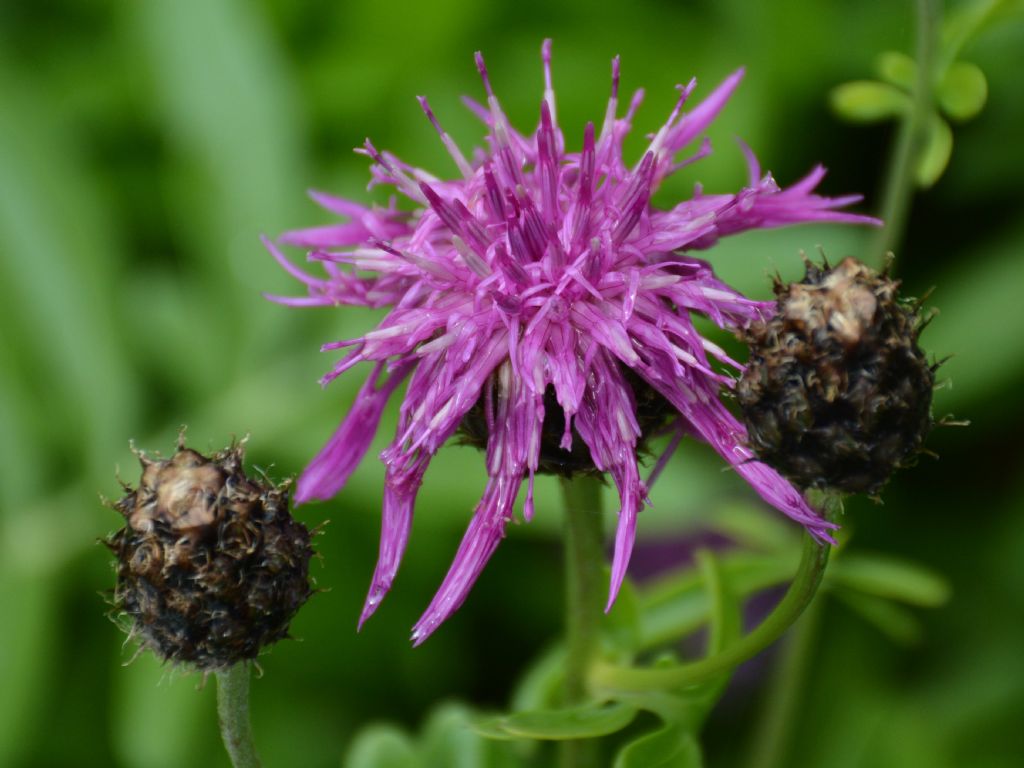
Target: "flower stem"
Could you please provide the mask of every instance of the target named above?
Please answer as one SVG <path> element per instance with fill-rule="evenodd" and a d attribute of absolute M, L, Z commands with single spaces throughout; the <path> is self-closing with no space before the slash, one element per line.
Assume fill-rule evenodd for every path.
<path fill-rule="evenodd" d="M 217 684 L 218 716 L 222 738 L 234 768 L 259 768 L 261 764 L 255 749 L 249 715 L 249 702 L 250 672 L 248 663 L 241 662 L 216 672 Z"/>
<path fill-rule="evenodd" d="M 567 646 L 564 686 L 564 704 L 569 706 L 583 702 L 587 692 L 587 674 L 598 648 L 598 634 L 606 582 L 604 575 L 604 549 L 601 507 L 601 481 L 596 477 L 580 476 L 573 479 L 562 479 L 562 487 L 565 509 L 566 628 Z M 594 742 L 586 740 L 570 740 L 561 743 L 561 764 L 563 768 L 579 768 L 595 765 Z"/>
<path fill-rule="evenodd" d="M 933 108 L 932 83 L 941 14 L 940 0 L 916 0 L 916 31 L 915 56 L 917 69 L 911 108 L 902 119 L 886 177 L 881 214 L 884 224 L 878 232 L 870 252 L 874 256 L 874 265 L 881 265 L 889 252 L 897 249 L 903 235 L 915 185 L 915 168 L 923 145 L 929 117 Z"/>
<path fill-rule="evenodd" d="M 793 624 L 810 602 L 818 589 L 828 561 L 830 546 L 819 542 L 807 533 L 798 571 L 785 595 L 769 616 L 754 630 L 734 644 L 727 647 L 717 654 L 692 662 L 675 666 L 644 669 L 620 666 L 599 662 L 592 667 L 589 680 L 592 685 L 602 690 L 626 693 L 679 688 L 708 681 L 746 661 L 773 643 Z"/>

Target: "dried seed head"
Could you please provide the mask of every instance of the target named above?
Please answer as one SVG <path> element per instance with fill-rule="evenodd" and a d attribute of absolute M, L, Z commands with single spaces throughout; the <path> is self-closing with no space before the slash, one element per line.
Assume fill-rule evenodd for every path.
<path fill-rule="evenodd" d="M 930 409 L 935 374 L 917 343 L 922 324 L 917 305 L 897 300 L 898 282 L 875 272 L 851 257 L 832 268 L 809 265 L 803 282 L 787 285 L 776 283 L 777 313 L 768 321 L 749 328 L 750 359 L 736 391 L 748 430 L 750 444 L 760 458 L 803 488 L 828 488 L 849 492 L 877 493 L 895 470 L 916 454 L 932 424 Z"/>
<path fill-rule="evenodd" d="M 208 458 L 179 444 L 177 452 L 168 460 L 157 460 L 138 453 L 143 470 L 139 487 L 114 504 L 128 524 L 106 541 L 116 556 L 117 583 L 114 594 L 115 611 L 126 619 L 127 631 L 165 660 L 191 664 L 206 671 L 256 657 L 261 648 L 286 636 L 289 622 L 311 593 L 307 568 L 312 554 L 309 531 L 289 515 L 286 484 L 276 486 L 264 479 L 249 479 L 242 468 L 243 446 L 240 442 Z"/>

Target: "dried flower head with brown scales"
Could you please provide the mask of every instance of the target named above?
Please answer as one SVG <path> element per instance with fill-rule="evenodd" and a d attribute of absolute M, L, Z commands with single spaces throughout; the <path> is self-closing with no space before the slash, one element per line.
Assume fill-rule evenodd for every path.
<path fill-rule="evenodd" d="M 736 390 L 749 435 L 749 443 L 759 457 L 802 487 L 876 494 L 894 471 L 917 455 L 932 424 L 931 409 L 935 365 L 929 364 L 917 341 L 926 321 L 920 314 L 920 303 L 898 300 L 899 282 L 876 272 L 853 258 L 846 258 L 834 267 L 807 264 L 805 279 L 787 286 L 776 280 L 777 313 L 768 321 L 754 324 L 745 335 L 750 347 L 750 359 Z"/>
<path fill-rule="evenodd" d="M 143 469 L 138 489 L 125 486 L 127 494 L 112 506 L 124 516 L 127 525 L 107 539 L 106 544 L 116 555 L 117 581 L 113 600 L 115 611 L 129 633 L 162 659 L 212 670 L 257 657 L 262 647 L 286 637 L 291 619 L 311 594 L 308 571 L 312 551 L 309 531 L 289 514 L 286 482 L 276 486 L 265 478 L 249 478 L 243 470 L 244 440 L 208 457 L 186 447 L 180 437 L 176 453 L 164 461 L 136 451 Z"/>

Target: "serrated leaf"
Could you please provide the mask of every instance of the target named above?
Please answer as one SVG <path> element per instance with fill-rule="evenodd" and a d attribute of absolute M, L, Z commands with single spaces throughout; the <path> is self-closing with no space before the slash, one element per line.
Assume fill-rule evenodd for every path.
<path fill-rule="evenodd" d="M 481 734 L 494 738 L 519 738 L 545 740 L 564 740 L 600 737 L 617 732 L 630 724 L 637 714 L 637 707 L 620 703 L 606 704 L 592 704 L 570 708 L 521 712 L 480 721 L 474 726 Z"/>
<path fill-rule="evenodd" d="M 838 86 L 831 91 L 829 99 L 832 109 L 841 117 L 850 121 L 867 123 L 876 122 L 901 116 L 911 109 L 911 99 L 906 93 L 891 85 L 876 81 L 861 80 L 849 82 Z"/>
<path fill-rule="evenodd" d="M 924 607 L 938 607 L 947 602 L 950 596 L 950 586 L 943 576 L 920 565 L 884 555 L 865 553 L 845 553 L 831 564 L 826 577 L 830 582 L 856 592 Z"/>
<path fill-rule="evenodd" d="M 644 735 L 626 744 L 616 757 L 614 768 L 700 768 L 703 764 L 699 744 L 692 733 L 674 726 L 670 726 Z"/>
<path fill-rule="evenodd" d="M 876 71 L 881 79 L 890 84 L 909 91 L 915 87 L 917 72 L 916 62 L 909 56 L 903 53 L 895 51 L 887 51 L 880 54 L 876 61 Z"/>
<path fill-rule="evenodd" d="M 943 111 L 953 120 L 964 121 L 975 117 L 982 109 L 987 99 L 988 89 L 986 77 L 979 67 L 968 62 L 958 61 L 950 66 L 938 87 L 938 100 Z"/>
<path fill-rule="evenodd" d="M 938 113 L 934 113 L 930 116 L 926 129 L 926 136 L 923 147 L 917 161 L 915 172 L 918 185 L 924 188 L 932 186 L 941 176 L 947 167 L 953 149 L 953 134 L 948 124 Z"/>
<path fill-rule="evenodd" d="M 409 737 L 402 731 L 394 726 L 384 725 L 374 725 L 368 727 L 356 736 L 342 764 L 346 768 L 419 768 L 420 764 L 414 747 Z"/>

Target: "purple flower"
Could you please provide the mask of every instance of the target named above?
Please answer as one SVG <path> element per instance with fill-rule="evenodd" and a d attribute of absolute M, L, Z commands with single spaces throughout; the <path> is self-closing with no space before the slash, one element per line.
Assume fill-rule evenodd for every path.
<path fill-rule="evenodd" d="M 687 254 L 711 246 L 721 235 L 808 221 L 875 223 L 871 218 L 835 210 L 859 200 L 859 196 L 827 198 L 812 194 L 825 172 L 820 166 L 788 189 L 781 189 L 746 147 L 750 184 L 735 194 L 707 195 L 698 187 L 693 198 L 664 211 L 651 206 L 651 196 L 665 177 L 711 152 L 706 138 L 693 155 L 677 160 L 678 154 L 705 131 L 741 80 L 742 70 L 732 74 L 692 111 L 682 110 L 697 81 L 682 88 L 675 108 L 636 164 L 626 165 L 621 148 L 643 93 L 633 95 L 624 116 L 618 116 L 619 61 L 613 59 L 611 97 L 601 126 L 586 125 L 580 152 L 568 152 L 556 119 L 548 40 L 542 47 L 545 87 L 537 130 L 526 136 L 511 127 L 492 89 L 481 54 L 475 58 L 487 95 L 487 105 L 464 100 L 487 128 L 487 147 L 468 160 L 441 126 L 424 97 L 419 102 L 454 161 L 459 175 L 443 181 L 366 142 L 360 152 L 371 158 L 371 185 L 390 185 L 415 204 L 414 211 L 368 206 L 314 192 L 314 201 L 345 219 L 343 223 L 285 233 L 279 242 L 309 249 L 309 259 L 320 263 L 327 276 L 314 277 L 293 266 L 269 240 L 264 242 L 276 259 L 308 288 L 308 297 L 274 299 L 295 306 L 347 304 L 391 309 L 377 328 L 358 338 L 326 344 L 324 350 L 350 349 L 324 378 L 324 384 L 363 361 L 374 365 L 349 414 L 297 482 L 297 502 L 329 498 L 340 490 L 368 449 L 388 398 L 408 378 L 397 435 L 381 456 L 386 466 L 380 555 L 359 624 L 368 619 L 391 586 L 407 543 L 416 495 L 432 456 L 457 431 L 471 409 L 483 410 L 488 483 L 445 580 L 412 634 L 418 645 L 460 606 L 505 532 L 524 478 L 528 481 L 522 515 L 528 521 L 533 515 L 533 478 L 539 467 L 545 410 L 564 413 L 561 450 L 582 439 L 596 468 L 613 478 L 621 499 L 608 605 L 612 605 L 627 570 L 639 512 L 648 495 L 636 458 L 640 428 L 633 380 L 654 391 L 677 412 L 678 428 L 709 443 L 766 501 L 825 541 L 831 528 L 778 473 L 753 458 L 743 427 L 718 398 L 735 381 L 711 363 L 741 371 L 742 367 L 694 328 L 690 313 L 700 313 L 724 328 L 740 328 L 773 312 L 773 304 L 748 299 L 717 279 L 707 263 Z"/>

